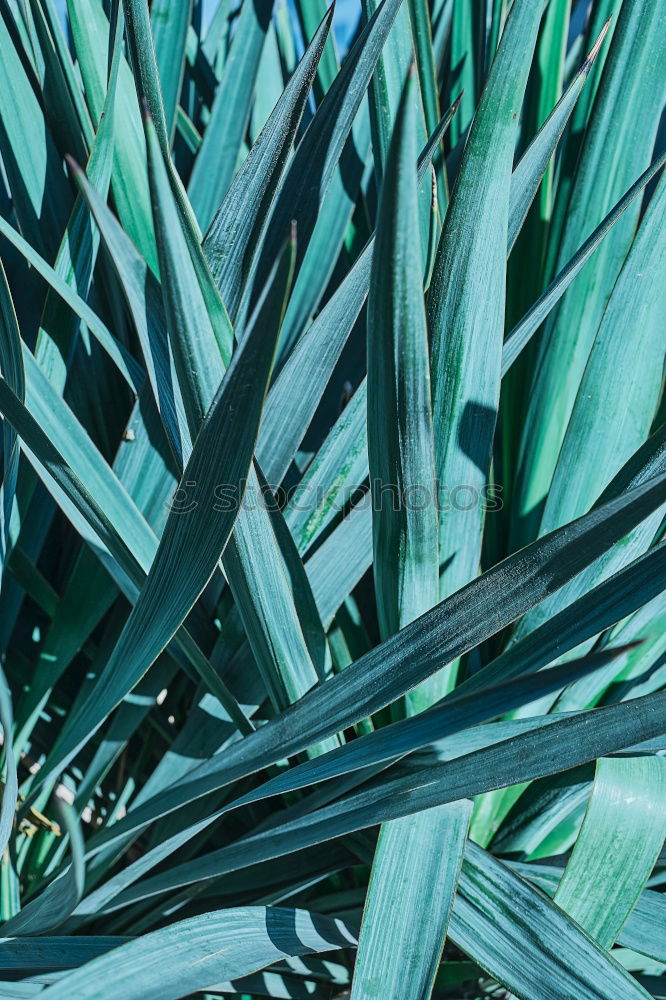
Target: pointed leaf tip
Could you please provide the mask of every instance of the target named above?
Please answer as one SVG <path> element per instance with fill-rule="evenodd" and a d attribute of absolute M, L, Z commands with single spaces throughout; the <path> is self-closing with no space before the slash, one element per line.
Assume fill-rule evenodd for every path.
<path fill-rule="evenodd" d="M 74 175 L 80 175 L 84 173 L 83 169 L 71 154 L 67 153 L 65 155 L 65 159 L 70 169 Z"/>
<path fill-rule="evenodd" d="M 647 641 L 646 638 L 640 638 L 618 646 L 613 647 L 607 651 L 615 657 L 618 657 L 632 651 L 641 646 Z"/>
<path fill-rule="evenodd" d="M 613 17 L 609 17 L 605 23 L 599 35 L 581 68 L 580 73 L 586 76 L 588 75 L 597 56 L 600 50 L 611 23 Z"/>
<path fill-rule="evenodd" d="M 331 4 L 327 9 L 320 23 L 318 30 L 320 30 L 322 25 L 326 24 L 329 30 L 335 12 L 335 8 L 336 0 L 332 0 Z"/>

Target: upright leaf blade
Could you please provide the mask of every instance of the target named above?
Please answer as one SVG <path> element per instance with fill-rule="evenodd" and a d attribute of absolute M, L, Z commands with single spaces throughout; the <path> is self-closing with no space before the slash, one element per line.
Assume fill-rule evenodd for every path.
<path fill-rule="evenodd" d="M 324 98 L 297 148 L 275 203 L 265 234 L 256 268 L 254 288 L 261 289 L 265 283 L 269 266 L 284 238 L 293 219 L 297 225 L 299 242 L 298 247 L 297 268 L 306 250 L 315 225 L 318 210 L 329 186 L 358 109 L 402 0 L 384 0 L 361 33 L 336 79 Z"/>
<path fill-rule="evenodd" d="M 256 75 L 272 12 L 273 0 L 244 0 L 221 79 L 215 94 L 210 119 L 197 155 L 189 186 L 189 196 L 202 229 L 206 231 L 230 184 L 236 170 L 240 150 L 249 119 Z"/>
<path fill-rule="evenodd" d="M 666 223 L 666 179 L 662 176 L 616 283 L 601 321 L 582 379 L 563 442 L 543 515 L 541 530 L 546 531 L 556 524 L 569 520 L 596 500 L 617 472 L 649 435 L 662 388 L 663 336 L 666 320 L 661 284 L 666 255 L 662 232 Z M 593 455 L 586 477 L 575 477 L 574 469 L 584 457 Z M 614 405 L 621 395 L 622 407 Z"/>
<path fill-rule="evenodd" d="M 206 256 L 232 320 L 236 318 L 242 291 L 250 270 L 255 250 L 265 226 L 267 217 L 287 161 L 329 31 L 333 10 L 329 9 L 276 106 L 231 185 L 210 227 L 203 244 Z"/>
<path fill-rule="evenodd" d="M 54 260 L 72 203 L 72 197 L 61 168 L 61 162 L 41 107 L 8 29 L 8 20 L 12 18 L 8 7 L 4 7 L 0 15 L 0 149 L 16 212 L 22 231 L 36 249 L 49 260 Z"/>
<path fill-rule="evenodd" d="M 167 130 L 172 141 L 176 125 L 177 110 L 183 79 L 185 63 L 185 52 L 187 32 L 192 17 L 193 0 L 175 4 L 167 0 L 156 0 L 151 9 L 151 20 L 157 63 L 163 98 Z"/>
<path fill-rule="evenodd" d="M 162 282 L 162 291 L 173 357 L 191 437 L 195 437 L 223 376 L 225 366 L 207 306 L 190 253 L 158 140 L 158 135 L 151 122 L 146 121 L 146 134 L 153 213 Z"/>
<path fill-rule="evenodd" d="M 353 1000 L 369 1000 L 380 995 L 388 1000 L 417 1000 L 430 995 L 440 958 L 460 869 L 472 803 L 463 801 L 441 806 L 384 825 L 381 830 L 366 899 L 351 996 Z"/>
<path fill-rule="evenodd" d="M 4 759 L 4 775 L 2 800 L 0 804 L 0 848 L 3 855 L 10 840 L 15 820 L 15 815 L 18 798 L 18 784 L 16 758 L 14 753 L 12 732 L 13 728 L 12 708 L 8 685 L 4 673 L 0 669 L 0 723 L 2 727 Z"/>
<path fill-rule="evenodd" d="M 499 392 L 504 309 L 509 190 L 518 117 L 543 5 L 537 0 L 515 0 L 476 113 L 442 231 L 429 292 L 428 315 L 432 349 L 433 422 L 436 450 L 436 468 L 439 491 L 446 490 L 449 510 L 441 510 L 440 531 L 441 596 L 447 596 L 477 574 L 483 521 L 482 498 L 489 474 L 492 442 Z"/>
<path fill-rule="evenodd" d="M 154 272 L 158 272 L 157 257 L 150 208 L 150 199 L 145 158 L 145 142 L 141 125 L 141 116 L 134 82 L 128 63 L 123 59 L 120 67 L 116 110 L 124 125 L 118 132 L 114 155 L 114 164 L 112 185 L 118 213 L 127 232 Z M 93 118 L 98 119 L 103 108 L 107 71 L 109 44 L 109 24 L 102 6 L 90 0 L 67 0 L 68 18 L 84 84 L 86 97 Z"/>
<path fill-rule="evenodd" d="M 511 205 L 509 215 L 509 226 L 508 249 L 510 253 L 514 246 L 536 193 L 535 179 L 540 179 L 546 170 L 558 141 L 561 137 L 573 112 L 577 106 L 589 75 L 601 51 L 609 26 L 608 21 L 597 38 L 593 47 L 576 75 L 553 109 L 538 130 L 533 140 L 522 155 L 513 172 L 511 188 Z"/>
<path fill-rule="evenodd" d="M 14 392 L 22 402 L 25 397 L 25 375 L 23 366 L 19 328 L 4 268 L 0 261 L 0 371 Z M 10 543 L 10 521 L 15 497 L 18 473 L 19 455 L 19 447 L 15 431 L 5 419 L 2 426 L 2 475 L 0 481 L 0 571 L 4 571 Z"/>
<path fill-rule="evenodd" d="M 389 637 L 437 602 L 438 584 L 437 514 L 434 498 L 434 453 L 430 406 L 430 378 L 425 309 L 419 257 L 413 252 L 419 238 L 415 159 L 416 155 L 414 92 L 416 83 L 413 70 L 405 85 L 386 164 L 373 258 L 368 307 L 368 452 L 373 504 L 375 583 L 381 635 Z"/>
<path fill-rule="evenodd" d="M 666 834 L 666 761 L 657 756 L 639 756 L 617 759 L 602 758 L 598 761 L 592 794 L 578 838 L 553 900 L 605 947 L 610 948 L 616 940 L 653 868 Z"/>
<path fill-rule="evenodd" d="M 653 153 L 655 136 L 663 101 L 663 80 L 666 63 L 666 9 L 659 5 L 646 5 L 636 0 L 624 0 L 609 50 L 587 133 L 580 153 L 566 221 L 557 257 L 558 270 L 570 257 L 624 191 L 647 166 Z M 603 311 L 631 243 L 640 208 L 636 202 L 601 246 L 592 264 L 579 276 L 551 317 L 539 350 L 521 444 L 517 488 L 517 506 L 514 521 L 514 538 L 516 545 L 534 537 L 579 385 Z M 621 143 L 623 156 L 614 155 Z"/>

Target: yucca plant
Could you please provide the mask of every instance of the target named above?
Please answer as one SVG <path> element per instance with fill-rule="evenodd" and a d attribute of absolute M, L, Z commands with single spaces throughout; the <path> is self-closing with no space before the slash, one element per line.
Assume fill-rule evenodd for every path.
<path fill-rule="evenodd" d="M 339 0 L 336 12 L 323 0 L 66 0 L 0 0 L 0 413 L 2 417 L 1 588 L 0 997 L 167 999 L 191 995 L 406 1000 L 519 997 L 528 1000 L 628 1000 L 666 996 L 666 660 L 665 159 L 659 127 L 666 75 L 666 4 L 657 0 Z"/>

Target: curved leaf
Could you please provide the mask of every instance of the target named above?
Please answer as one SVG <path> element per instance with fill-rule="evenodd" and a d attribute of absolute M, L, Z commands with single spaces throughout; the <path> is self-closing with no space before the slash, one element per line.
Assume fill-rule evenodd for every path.
<path fill-rule="evenodd" d="M 139 938 L 92 960 L 45 990 L 43 995 L 51 1000 L 76 996 L 82 1000 L 96 996 L 100 981 L 112 982 L 114 990 L 127 999 L 175 1000 L 185 994 L 205 989 L 225 980 L 239 978 L 289 956 L 324 952 L 354 944 L 354 938 L 341 922 L 304 911 L 262 907 L 248 907 L 206 913 L 171 925 Z M 165 968 L 170 970 L 165 980 Z"/>

